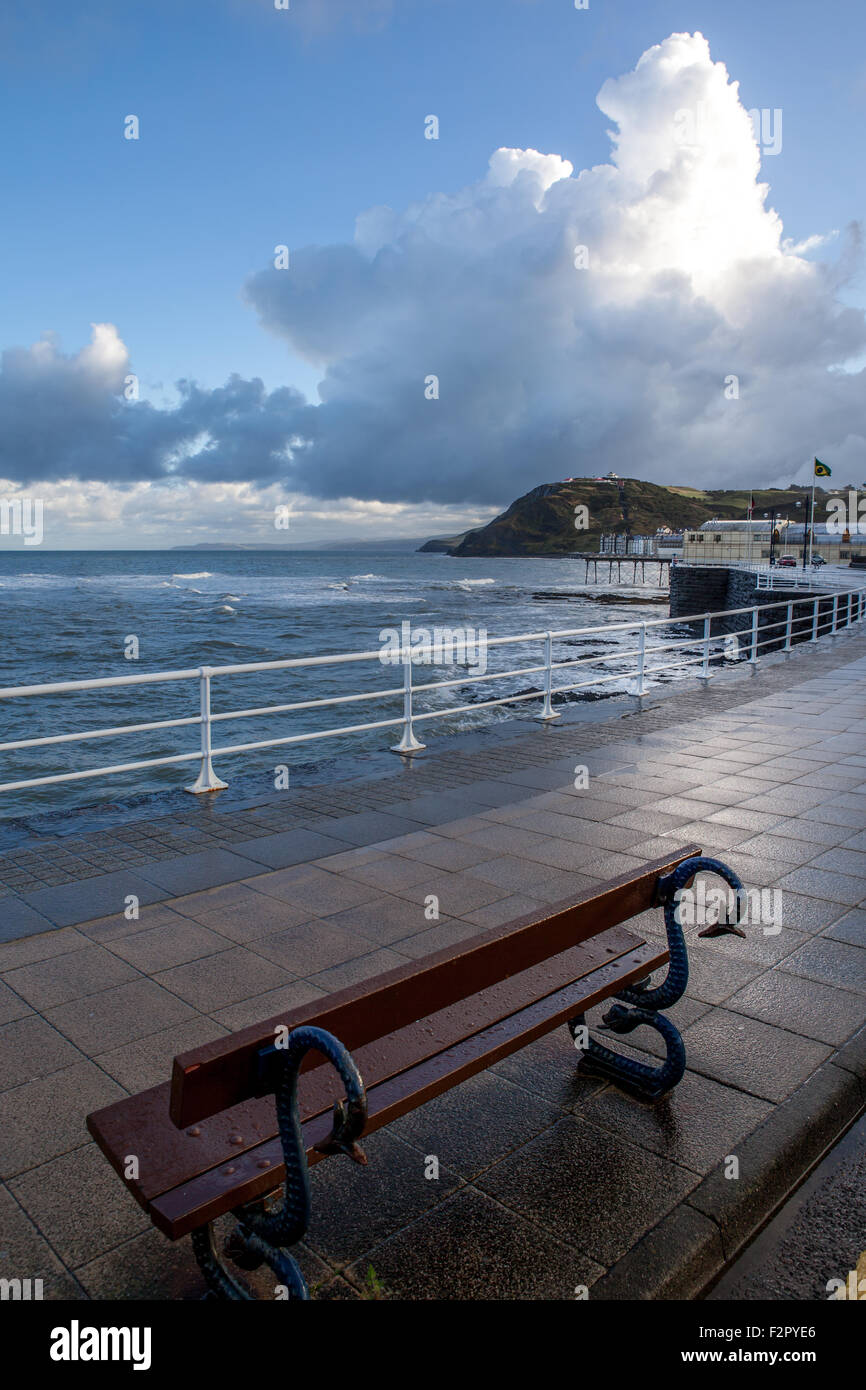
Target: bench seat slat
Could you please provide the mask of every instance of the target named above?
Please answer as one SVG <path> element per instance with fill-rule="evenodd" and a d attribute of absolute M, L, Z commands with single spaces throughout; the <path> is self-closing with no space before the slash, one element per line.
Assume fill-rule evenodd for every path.
<path fill-rule="evenodd" d="M 665 964 L 669 957 L 666 948 L 637 942 L 629 952 L 599 965 L 581 978 L 535 1001 L 395 1075 L 367 1086 L 368 1122 L 364 1133 L 372 1132 L 522 1048 L 569 1019 Z M 157 1196 L 147 1207 L 155 1225 L 172 1239 L 179 1239 L 202 1224 L 273 1190 L 285 1177 L 279 1138 L 273 1138 Z M 307 1120 L 302 1127 L 310 1165 L 322 1158 L 312 1147 L 329 1133 L 331 1114 L 322 1113 Z"/>
<path fill-rule="evenodd" d="M 129 1154 L 139 1155 L 139 1176 L 127 1184 L 146 1210 L 156 1196 L 202 1172 L 237 1159 L 278 1133 L 272 1095 L 252 1100 L 181 1131 L 170 1121 L 167 1082 L 142 1094 L 124 1099 L 88 1117 L 88 1128 L 121 1176 Z M 540 1000 L 635 950 L 642 940 L 624 927 L 617 927 L 490 987 L 476 995 L 356 1049 L 354 1056 L 368 1089 L 516 1013 L 533 1000 Z M 342 1094 L 341 1083 L 332 1068 L 324 1067 L 302 1074 L 299 1090 L 300 1115 L 303 1121 L 327 1111 Z M 284 1017 L 283 1021 L 294 1027 L 297 1020 Z"/>

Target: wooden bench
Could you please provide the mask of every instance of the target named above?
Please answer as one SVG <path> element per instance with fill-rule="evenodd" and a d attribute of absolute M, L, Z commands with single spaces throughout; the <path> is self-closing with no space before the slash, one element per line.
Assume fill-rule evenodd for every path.
<path fill-rule="evenodd" d="M 515 1052 L 561 1024 L 568 1024 L 580 1053 L 579 1070 L 604 1077 L 645 1099 L 655 1099 L 677 1085 L 686 1064 L 683 1043 L 674 1025 L 659 1012 L 682 997 L 688 974 L 685 944 L 673 910 L 676 893 L 703 869 L 721 874 L 734 889 L 742 888 L 736 876 L 692 845 L 548 911 L 544 917 L 528 916 L 174 1058 L 172 1080 L 88 1115 L 88 1129 L 155 1225 L 173 1241 L 191 1233 L 197 1257 L 213 1294 L 237 1299 L 253 1296 L 245 1284 L 226 1268 L 215 1246 L 211 1222 L 232 1211 L 240 1223 L 225 1249 L 240 1269 L 269 1263 L 287 1297 L 307 1297 L 306 1286 L 287 1247 L 303 1236 L 309 1214 L 308 1167 L 329 1153 L 344 1152 L 364 1162 L 357 1140 Z M 667 1059 L 654 1068 L 623 1058 L 588 1036 L 584 1011 L 614 995 L 620 1000 L 604 1018 L 609 1030 L 623 1034 L 644 1023 L 663 1034 Z M 665 906 L 668 947 L 648 942 L 621 924 L 653 906 Z M 668 964 L 661 987 L 649 988 L 648 976 Z M 703 934 L 738 929 L 722 925 Z"/>

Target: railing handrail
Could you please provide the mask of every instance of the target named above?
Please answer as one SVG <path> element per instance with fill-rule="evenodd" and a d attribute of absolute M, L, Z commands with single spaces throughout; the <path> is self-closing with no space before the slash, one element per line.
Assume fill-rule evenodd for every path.
<path fill-rule="evenodd" d="M 413 667 L 419 658 L 416 647 L 390 648 L 385 662 L 382 649 L 219 666 L 205 665 L 182 669 L 0 688 L 0 700 L 189 680 L 199 681 L 201 711 L 195 715 L 10 741 L 0 744 L 0 753 L 199 724 L 201 749 L 106 767 L 0 783 L 1 792 L 200 760 L 199 777 L 189 791 L 204 792 L 227 786 L 213 772 L 212 757 L 400 726 L 404 734 L 393 750 L 407 755 L 424 747 L 414 735 L 414 723 L 530 700 L 544 701 L 538 719 L 549 722 L 560 717 L 551 704 L 554 696 L 616 680 L 635 681 L 638 700 L 647 693 L 646 676 L 701 663 L 700 681 L 710 680 L 710 643 L 727 634 L 712 635 L 712 622 L 751 615 L 749 663 L 756 665 L 759 648 L 783 641 L 783 651 L 789 651 L 794 637 L 794 607 L 812 607 L 808 621 L 812 641 L 866 619 L 866 584 L 861 586 L 706 613 L 513 634 L 484 639 L 485 648 L 543 642 L 543 663 L 490 673 L 474 672 L 460 678 L 414 684 Z M 403 669 L 401 686 L 213 713 L 210 704 L 211 681 L 217 677 L 337 666 L 374 660 Z M 403 698 L 403 715 L 353 725 L 303 732 L 213 749 L 210 739 L 213 723 L 393 698 Z M 543 674 L 542 689 L 415 713 L 412 700 L 425 692 L 538 673 Z M 638 647 L 604 654 L 554 661 L 554 642 L 587 635 L 598 636 L 629 631 L 637 633 Z M 633 667 L 554 687 L 554 672 L 604 662 L 636 659 Z M 646 640 L 651 629 L 701 623 L 702 635 L 649 644 Z M 663 665 L 646 666 L 647 658 L 659 652 L 680 651 L 699 647 L 697 655 Z M 456 631 L 444 624 L 422 622 L 414 628 L 430 634 L 434 651 L 436 633 Z M 781 608 L 786 612 L 781 618 L 761 623 L 759 617 Z M 831 619 L 821 633 L 821 604 Z M 760 642 L 759 633 L 785 628 Z M 424 661 L 431 665 L 447 664 L 444 658 Z M 455 664 L 452 642 L 448 664 Z"/>
<path fill-rule="evenodd" d="M 108 677 L 0 688 L 0 699 L 9 699 L 25 696 L 66 693 L 77 690 L 119 687 L 138 684 L 170 682 L 187 679 L 197 679 L 206 674 L 211 677 L 241 674 L 253 674 L 282 669 L 344 664 L 375 660 L 381 661 L 382 653 L 380 649 L 355 653 L 335 653 L 322 656 L 282 659 L 270 662 L 237 664 L 217 666 L 209 665 L 158 672 L 135 673 L 119 677 Z M 704 619 L 705 613 L 691 615 L 586 626 L 577 628 L 546 630 L 486 639 L 485 646 L 490 647 L 545 640 L 549 635 L 555 640 L 659 626 L 669 626 L 673 623 L 686 624 Z M 713 611 L 712 618 L 717 619 L 751 613 L 754 606 L 762 610 L 786 606 L 786 599 L 774 603 Z M 400 659 L 388 664 L 403 665 L 413 649 L 402 647 L 391 654 Z M 866 591 L 866 585 L 854 589 L 836 592 L 841 597 Z M 433 632 L 440 625 L 421 622 L 416 626 Z M 831 593 L 815 597 L 832 597 Z"/>

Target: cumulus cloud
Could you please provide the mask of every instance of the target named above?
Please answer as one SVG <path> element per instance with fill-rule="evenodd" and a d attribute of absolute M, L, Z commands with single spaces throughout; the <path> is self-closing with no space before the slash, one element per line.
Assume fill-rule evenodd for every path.
<path fill-rule="evenodd" d="M 234 378 L 216 392 L 181 382 L 179 405 L 168 411 L 118 398 L 119 383 L 128 368 L 126 350 L 108 327 L 76 358 L 64 358 L 51 341 L 3 356 L 0 386 L 0 474 L 96 478 L 186 477 L 206 482 L 280 481 L 306 495 L 406 504 L 493 505 L 552 477 L 613 470 L 661 481 L 734 484 L 801 475 L 813 453 L 853 469 L 863 450 L 864 372 L 847 369 L 866 349 L 866 318 L 837 299 L 859 260 L 858 235 L 848 233 L 833 264 L 810 262 L 814 237 L 793 246 L 767 200 L 758 145 L 736 87 L 701 35 L 676 34 L 646 52 L 632 72 L 604 84 L 597 103 L 611 123 L 612 162 L 576 173 L 567 159 L 531 150 L 497 150 L 478 182 L 401 209 L 373 208 L 359 216 L 352 244 L 292 249 L 290 270 L 266 269 L 250 278 L 245 293 L 264 326 L 322 369 L 319 404 L 288 388 L 266 394 L 261 383 Z M 429 377 L 438 377 L 438 400 L 424 393 Z"/>

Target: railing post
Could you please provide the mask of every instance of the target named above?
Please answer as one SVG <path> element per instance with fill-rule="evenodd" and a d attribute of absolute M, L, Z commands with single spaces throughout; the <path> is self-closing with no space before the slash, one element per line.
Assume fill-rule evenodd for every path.
<path fill-rule="evenodd" d="M 789 602 L 787 606 L 786 615 L 786 630 L 784 651 L 789 653 L 791 649 L 792 637 L 793 611 L 793 602 Z"/>
<path fill-rule="evenodd" d="M 751 649 L 749 661 L 753 668 L 757 666 L 758 658 L 758 614 L 759 610 L 756 606 L 752 611 L 751 638 Z"/>
<path fill-rule="evenodd" d="M 637 672 L 637 689 L 636 694 L 639 702 L 647 692 L 644 676 L 645 668 L 646 642 L 646 623 L 641 623 L 639 630 L 638 667 Z"/>
<path fill-rule="evenodd" d="M 404 647 L 402 652 L 404 677 L 403 700 L 403 718 L 404 724 L 403 733 L 399 743 L 393 746 L 391 751 L 401 754 L 409 754 L 421 750 L 426 746 L 415 737 L 413 726 L 413 697 L 411 652 L 408 648 Z"/>
<path fill-rule="evenodd" d="M 545 681 L 544 700 L 542 710 L 535 718 L 539 722 L 547 722 L 560 718 L 559 714 L 553 709 L 551 701 L 552 689 L 552 677 L 553 635 L 549 630 L 545 638 Z"/>
<path fill-rule="evenodd" d="M 199 774 L 194 784 L 184 789 L 191 793 L 197 794 L 226 788 L 228 784 L 215 775 L 212 764 L 211 743 L 211 714 L 210 691 L 211 672 L 209 667 L 202 667 L 199 674 L 200 700 L 201 761 Z"/>
<path fill-rule="evenodd" d="M 812 630 L 811 641 L 815 643 L 818 639 L 819 611 L 819 604 L 820 600 L 816 597 L 813 604 L 812 625 Z"/>
<path fill-rule="evenodd" d="M 850 628 L 852 625 L 853 603 L 852 604 L 853 595 L 851 591 L 849 591 L 847 596 L 846 628 Z"/>
<path fill-rule="evenodd" d="M 698 679 L 706 683 L 710 678 L 709 662 L 710 654 L 711 616 L 708 612 L 704 617 L 703 648 L 703 655 L 702 668 Z"/>
<path fill-rule="evenodd" d="M 838 629 L 838 594 L 834 594 L 832 604 L 831 635 L 835 636 Z"/>

